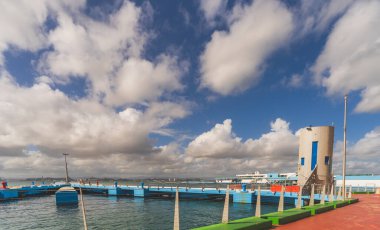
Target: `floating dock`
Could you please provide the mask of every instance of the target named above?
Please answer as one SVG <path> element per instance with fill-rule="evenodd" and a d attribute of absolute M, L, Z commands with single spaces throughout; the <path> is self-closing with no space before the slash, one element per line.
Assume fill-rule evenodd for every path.
<path fill-rule="evenodd" d="M 71 183 L 71 186 L 77 189 L 81 188 L 85 193 L 102 194 L 112 196 L 122 196 L 145 197 L 158 197 L 173 198 L 175 197 L 176 187 L 160 186 L 135 186 L 115 185 L 111 186 L 83 184 L 77 183 Z M 178 187 L 179 195 L 181 199 L 224 199 L 226 194 L 226 188 L 211 188 L 189 187 Z M 252 190 L 230 189 L 230 196 L 235 203 L 246 203 L 251 204 L 256 202 L 257 196 L 257 190 Z M 278 204 L 280 197 L 280 193 L 261 189 L 261 203 Z M 297 201 L 297 192 L 284 192 L 284 203 L 288 205 L 295 205 Z M 309 200 L 310 196 L 302 196 L 302 204 Z M 320 200 L 320 195 L 316 193 L 315 198 L 316 202 Z"/>
<path fill-rule="evenodd" d="M 176 187 L 172 186 L 130 186 L 114 184 L 109 186 L 92 184 L 70 183 L 70 186 L 77 190 L 80 188 L 87 194 L 93 194 L 113 196 L 150 197 L 175 198 Z M 36 185 L 5 189 L 0 189 L 0 201 L 16 199 L 30 196 L 49 195 L 54 194 L 59 189 L 67 185 L 44 185 L 36 186 Z M 202 199 L 204 200 L 217 199 L 221 200 L 225 198 L 226 188 L 212 188 L 190 187 L 184 186 L 186 187 L 178 187 L 180 199 Z M 251 204 L 256 202 L 257 196 L 257 190 L 230 189 L 230 196 L 235 203 L 244 203 Z M 278 204 L 280 197 L 280 193 L 262 189 L 261 192 L 261 203 Z M 297 201 L 297 192 L 284 192 L 284 203 L 288 205 L 295 205 Z M 302 196 L 302 204 L 307 203 L 310 198 L 309 196 Z M 314 199 L 318 202 L 320 199 L 320 195 L 316 194 Z"/>
<path fill-rule="evenodd" d="M 4 189 L 0 189 L 0 201 L 4 201 L 18 199 L 31 196 L 49 195 L 53 194 L 59 189 L 64 186 L 62 185 L 43 185 L 35 186 L 37 185 L 33 185 L 29 186 L 21 186 Z"/>

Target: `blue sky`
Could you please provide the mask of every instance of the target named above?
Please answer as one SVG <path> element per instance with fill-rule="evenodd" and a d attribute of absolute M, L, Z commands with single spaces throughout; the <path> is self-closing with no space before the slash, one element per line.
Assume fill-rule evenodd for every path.
<path fill-rule="evenodd" d="M 378 1 L 207 1 L 60 1 L 52 2 L 40 0 L 35 4 L 28 2 L 0 2 L 0 120 L 3 125 L 0 130 L 0 176 L 11 177 L 61 175 L 62 151 L 71 153 L 70 161 L 75 176 L 221 176 L 254 171 L 295 171 L 297 162 L 297 131 L 306 126 L 335 125 L 335 170 L 340 171 L 341 142 L 343 138 L 343 95 L 349 94 L 348 119 L 349 173 L 380 173 L 377 167 L 380 150 L 380 83 L 379 50 L 380 32 L 374 29 L 380 26 L 380 5 Z M 40 167 L 42 162 L 49 162 L 48 166 Z"/>

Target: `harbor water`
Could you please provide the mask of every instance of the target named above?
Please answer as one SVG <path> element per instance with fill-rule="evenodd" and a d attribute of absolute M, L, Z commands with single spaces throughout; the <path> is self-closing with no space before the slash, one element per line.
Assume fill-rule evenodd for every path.
<path fill-rule="evenodd" d="M 88 229 L 173 229 L 174 204 L 174 199 L 154 198 L 112 197 L 86 194 L 84 197 L 87 214 Z M 83 229 L 82 215 L 80 206 L 56 206 L 54 194 L 46 196 L 34 197 L 25 198 L 21 200 L 2 202 L 0 204 L 0 229 L 8 230 L 37 229 L 53 229 L 62 230 Z M 224 201 L 196 200 L 180 200 L 180 225 L 181 229 L 189 229 L 220 222 L 222 215 Z M 230 203 L 230 220 L 246 217 L 253 216 L 255 211 L 255 204 L 248 204 Z M 277 206 L 262 204 L 262 214 L 277 211 Z"/>

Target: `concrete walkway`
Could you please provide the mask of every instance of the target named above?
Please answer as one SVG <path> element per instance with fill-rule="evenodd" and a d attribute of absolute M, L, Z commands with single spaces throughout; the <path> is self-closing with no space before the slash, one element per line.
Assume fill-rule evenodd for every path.
<path fill-rule="evenodd" d="M 317 230 L 323 229 L 336 230 L 345 229 L 380 230 L 380 195 L 354 195 L 354 197 L 359 198 L 360 202 L 344 207 L 304 219 L 291 223 L 281 226 L 275 227 L 275 229 L 284 230 L 290 229 L 295 230 L 300 229 L 304 230 L 305 229 L 310 230 L 319 229 Z"/>

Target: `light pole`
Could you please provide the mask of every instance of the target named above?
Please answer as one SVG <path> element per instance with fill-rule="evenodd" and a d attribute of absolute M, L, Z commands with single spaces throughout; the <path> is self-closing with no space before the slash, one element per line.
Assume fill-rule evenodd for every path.
<path fill-rule="evenodd" d="M 63 153 L 63 154 L 65 158 L 65 162 L 66 176 L 66 183 L 68 183 L 69 182 L 68 171 L 67 163 L 66 156 L 70 155 L 67 153 Z"/>
<path fill-rule="evenodd" d="M 345 185 L 346 169 L 346 136 L 347 114 L 347 95 L 345 95 L 344 98 L 344 135 L 343 152 L 343 163 L 342 168 L 343 172 L 342 179 L 343 199 L 344 201 L 346 198 L 346 189 Z"/>

